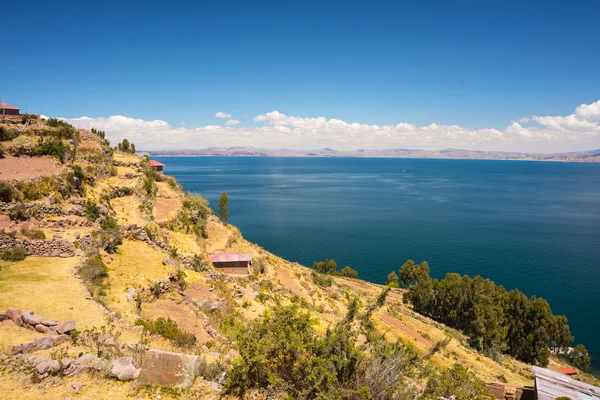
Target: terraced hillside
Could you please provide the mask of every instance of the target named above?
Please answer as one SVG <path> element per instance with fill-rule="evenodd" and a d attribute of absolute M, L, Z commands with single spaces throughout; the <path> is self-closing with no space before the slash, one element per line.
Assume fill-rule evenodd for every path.
<path fill-rule="evenodd" d="M 174 179 L 154 172 L 145 157 L 110 148 L 102 132 L 79 130 L 57 120 L 43 121 L 31 116 L 3 119 L 0 129 L 4 159 L 0 157 L 0 246 L 3 259 L 0 263 L 0 399 L 62 398 L 189 398 L 206 399 L 222 397 L 281 398 L 433 398 L 455 395 L 459 398 L 491 398 L 484 381 L 503 393 L 521 393 L 523 387 L 534 383 L 530 366 L 505 355 L 492 359 L 473 350 L 461 333 L 415 313 L 403 300 L 403 290 L 338 276 L 321 276 L 309 268 L 289 262 L 244 239 L 240 230 L 217 219 L 202 196 L 184 192 Z M 208 255 L 225 250 L 250 254 L 254 261 L 248 275 L 225 274 L 212 267 Z M 564 362 L 551 357 L 550 367 L 564 366 Z M 456 384 L 448 389 L 448 379 Z"/>

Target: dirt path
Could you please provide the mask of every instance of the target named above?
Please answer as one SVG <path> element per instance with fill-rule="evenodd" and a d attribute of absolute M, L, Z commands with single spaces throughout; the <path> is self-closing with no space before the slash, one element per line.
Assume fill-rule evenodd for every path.
<path fill-rule="evenodd" d="M 276 272 L 282 285 L 294 293 L 308 300 L 312 300 L 311 299 L 308 293 L 299 283 L 297 279 L 293 276 L 291 271 L 285 268 L 279 267 L 276 270 Z"/>
<path fill-rule="evenodd" d="M 15 157 L 8 155 L 3 158 L 0 158 L 0 180 L 22 180 L 36 178 L 44 176 L 57 174 L 61 169 L 55 162 L 53 159 L 45 157 Z"/>
<path fill-rule="evenodd" d="M 432 348 L 432 343 L 427 340 L 420 335 L 416 330 L 410 327 L 399 320 L 398 319 L 386 314 L 380 314 L 379 316 L 383 321 L 397 329 L 402 331 L 424 345 L 428 348 Z"/>

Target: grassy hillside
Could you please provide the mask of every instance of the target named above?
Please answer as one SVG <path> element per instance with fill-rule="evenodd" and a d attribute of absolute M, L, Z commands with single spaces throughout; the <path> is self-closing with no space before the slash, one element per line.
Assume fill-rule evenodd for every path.
<path fill-rule="evenodd" d="M 40 380 L 28 367 L 18 368 L 11 354 L 11 346 L 36 339 L 43 334 L 6 323 L 0 324 L 0 349 L 5 365 L 0 371 L 0 398 L 62 398 L 70 396 L 101 398 L 201 398 L 228 396 L 331 398 L 432 398 L 455 393 L 460 398 L 490 398 L 483 382 L 500 382 L 512 389 L 533 384 L 531 366 L 504 355 L 492 359 L 473 350 L 460 332 L 418 314 L 403 302 L 404 289 L 389 288 L 356 279 L 332 276 L 330 283 L 307 267 L 287 261 L 244 239 L 239 229 L 217 219 L 202 196 L 185 193 L 173 178 L 154 173 L 145 159 L 126 151 L 111 149 L 102 132 L 80 131 L 58 121 L 8 118 L 0 124 L 3 156 L 0 160 L 0 233 L 5 239 L 33 243 L 32 252 L 51 239 L 66 242 L 74 251 L 0 261 L 0 313 L 8 308 L 28 309 L 45 318 L 76 321 L 80 338 L 93 338 L 95 327 L 116 346 L 91 340 L 71 340 L 54 348 L 32 353 L 37 357 L 76 359 L 80 353 L 94 353 L 108 360 L 128 354 L 142 359 L 147 348 L 199 355 L 202 360 L 200 377 L 185 391 L 118 381 L 101 371 L 73 376 L 53 375 Z M 244 252 L 253 256 L 253 266 L 248 275 L 225 275 L 214 269 L 207 256 L 220 251 Z M 551 356 L 550 367 L 557 368 L 566 363 Z M 75 394 L 74 383 L 85 384 Z M 132 353 L 136 344 L 145 351 Z"/>

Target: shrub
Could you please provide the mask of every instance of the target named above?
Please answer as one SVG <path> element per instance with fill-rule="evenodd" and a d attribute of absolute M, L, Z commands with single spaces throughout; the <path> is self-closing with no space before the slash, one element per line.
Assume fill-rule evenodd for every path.
<path fill-rule="evenodd" d="M 7 248 L 1 251 L 1 259 L 5 261 L 11 261 L 15 262 L 17 261 L 21 261 L 26 258 L 26 253 L 24 248 L 22 247 L 13 247 L 11 248 Z"/>
<path fill-rule="evenodd" d="M 424 394 L 424 399 L 431 399 L 448 398 L 452 396 L 457 400 L 483 400 L 494 399 L 486 384 L 475 376 L 473 372 L 459 364 L 454 364 L 454 367 L 448 369 L 439 375 L 433 375 L 428 381 L 426 390 Z"/>
<path fill-rule="evenodd" d="M 78 271 L 79 276 L 80 276 L 88 289 L 92 293 L 94 293 L 96 288 L 105 286 L 103 284 L 104 279 L 108 276 L 108 269 L 107 267 L 99 256 L 90 256 L 81 267 Z"/>
<path fill-rule="evenodd" d="M 18 199 L 18 194 L 19 194 L 12 185 L 8 182 L 4 181 L 0 181 L 0 201 L 5 202 L 10 202 Z"/>
<path fill-rule="evenodd" d="M 313 282 L 319 286 L 324 287 L 330 287 L 332 284 L 332 278 L 324 274 L 314 271 L 312 271 L 312 278 Z"/>
<path fill-rule="evenodd" d="M 60 138 L 52 137 L 54 138 L 42 139 L 41 137 L 34 150 L 34 155 L 49 155 L 56 158 L 64 163 L 66 159 L 67 152 L 70 150 L 70 146 L 66 145 Z"/>
<path fill-rule="evenodd" d="M 111 229 L 116 230 L 118 229 L 118 225 L 117 221 L 113 218 L 109 216 L 107 216 L 101 221 L 100 225 L 102 229 L 107 230 Z"/>
<path fill-rule="evenodd" d="M 85 214 L 88 219 L 92 220 L 96 220 L 100 215 L 100 210 L 98 205 L 92 200 L 86 200 L 85 203 Z"/>
<path fill-rule="evenodd" d="M 18 221 L 26 221 L 30 216 L 30 211 L 22 204 L 21 203 L 17 203 L 9 212 L 8 214 L 11 220 Z"/>
<path fill-rule="evenodd" d="M 318 272 L 324 274 L 335 274 L 337 266 L 335 260 L 334 260 L 324 259 L 326 260 L 315 262 L 313 265 L 313 269 Z"/>
<path fill-rule="evenodd" d="M 583 344 L 577 344 L 574 349 L 570 352 L 569 357 L 570 362 L 576 367 L 582 370 L 586 370 L 589 369 L 591 360 L 589 354 L 587 350 Z"/>
<path fill-rule="evenodd" d="M 340 271 L 339 275 L 343 277 L 358 279 L 358 272 L 348 266 L 346 266 Z"/>
<path fill-rule="evenodd" d="M 194 347 L 197 338 L 191 333 L 182 330 L 178 327 L 177 323 L 169 318 L 168 319 L 161 317 L 153 321 L 148 319 L 140 319 L 136 320 L 135 324 L 142 327 L 152 334 L 158 334 L 171 341 L 176 345 L 183 348 Z"/>
<path fill-rule="evenodd" d="M 42 230 L 38 229 L 31 229 L 23 228 L 21 231 L 22 235 L 27 237 L 31 239 L 35 239 L 40 240 L 46 239 L 46 235 L 45 234 Z"/>

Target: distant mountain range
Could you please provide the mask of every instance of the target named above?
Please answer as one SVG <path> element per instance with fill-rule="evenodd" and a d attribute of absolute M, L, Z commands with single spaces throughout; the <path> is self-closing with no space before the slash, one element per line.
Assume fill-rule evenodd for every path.
<path fill-rule="evenodd" d="M 362 157 L 385 158 L 426 158 L 459 159 L 506 160 L 568 161 L 573 162 L 600 162 L 600 149 L 588 151 L 557 153 L 534 153 L 466 150 L 456 149 L 431 150 L 409 149 L 363 149 L 347 151 L 339 151 L 329 148 L 314 150 L 269 149 L 250 147 L 234 147 L 222 148 L 212 147 L 198 150 L 164 150 L 143 152 L 153 156 L 256 156 L 279 157 Z"/>

